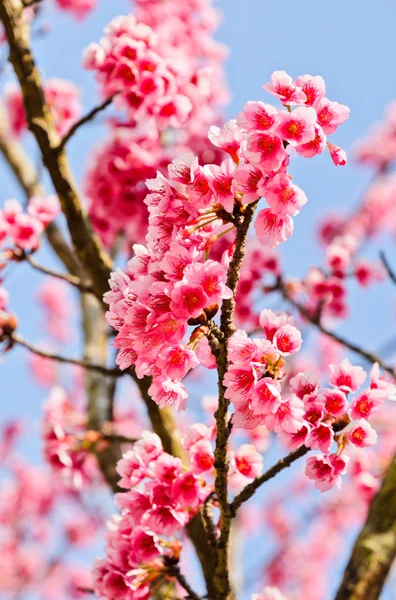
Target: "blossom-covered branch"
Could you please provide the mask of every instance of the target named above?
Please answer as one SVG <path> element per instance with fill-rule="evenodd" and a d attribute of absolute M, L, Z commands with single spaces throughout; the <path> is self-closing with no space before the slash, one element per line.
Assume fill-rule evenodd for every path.
<path fill-rule="evenodd" d="M 243 215 L 235 215 L 237 233 L 235 241 L 235 249 L 229 266 L 226 285 L 231 291 L 231 297 L 223 300 L 220 322 L 220 330 L 212 328 L 209 338 L 209 343 L 216 360 L 218 375 L 218 406 L 215 416 L 217 428 L 215 454 L 215 465 L 216 471 L 215 488 L 221 511 L 220 528 L 220 535 L 217 545 L 217 561 L 215 573 L 215 582 L 219 598 L 227 598 L 230 593 L 229 570 L 229 542 L 231 526 L 231 518 L 228 497 L 228 441 L 231 431 L 228 413 L 228 409 L 230 402 L 225 396 L 226 388 L 223 382 L 229 366 L 228 355 L 228 341 L 236 330 L 233 320 L 233 316 L 235 304 L 235 294 L 240 274 L 249 227 L 252 222 L 257 202 L 248 205 Z"/>

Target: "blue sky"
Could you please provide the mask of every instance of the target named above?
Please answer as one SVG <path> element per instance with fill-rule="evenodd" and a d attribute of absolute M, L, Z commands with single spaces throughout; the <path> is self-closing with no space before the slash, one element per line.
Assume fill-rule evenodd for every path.
<path fill-rule="evenodd" d="M 350 161 L 345 168 L 335 168 L 326 154 L 311 160 L 294 159 L 290 169 L 297 184 L 306 192 L 309 202 L 295 222 L 295 234 L 281 250 L 289 274 L 303 275 L 310 264 L 321 263 L 321 254 L 314 235 L 314 225 L 325 211 L 338 208 L 345 209 L 355 205 L 372 173 L 353 164 L 352 151 L 354 141 L 365 133 L 373 122 L 380 119 L 386 104 L 396 97 L 396 70 L 394 66 L 394 30 L 396 19 L 396 6 L 393 0 L 362 1 L 334 0 L 330 3 L 307 0 L 300 2 L 268 0 L 224 0 L 217 3 L 225 15 L 218 37 L 230 47 L 230 55 L 226 67 L 232 98 L 227 115 L 233 118 L 247 100 L 273 101 L 261 88 L 274 70 L 284 69 L 294 77 L 304 74 L 322 75 L 326 82 L 328 98 L 351 106 L 351 117 L 331 139 L 349 151 Z M 98 10 L 81 25 L 63 13 L 51 9 L 46 20 L 51 26 L 51 33 L 34 41 L 36 57 L 45 77 L 59 77 L 73 80 L 82 87 L 85 111 L 97 103 L 96 86 L 91 74 L 83 70 L 80 65 L 82 50 L 93 40 L 98 40 L 106 23 L 114 16 L 128 12 L 131 4 L 126 0 L 98 0 Z M 24 351 L 16 350 L 1 363 L 0 420 L 16 414 L 32 423 L 31 436 L 24 446 L 36 461 L 39 456 L 37 437 L 39 409 L 43 391 L 31 386 L 28 375 L 20 368 L 25 356 Z M 386 285 L 366 291 L 354 288 L 351 298 L 357 308 L 350 321 L 342 327 L 343 332 L 374 350 L 385 341 L 394 325 L 395 305 L 391 285 Z M 40 339 L 40 317 L 33 299 L 38 276 L 24 265 L 14 270 L 6 285 L 11 295 L 11 307 L 19 314 L 22 333 L 30 339 Z M 81 180 L 91 150 L 106 134 L 101 124 L 92 124 L 73 138 L 69 148 L 69 156 L 77 179 Z M 24 198 L 9 172 L 0 160 L 1 202 L 10 197 Z M 395 246 L 388 240 L 381 240 L 377 248 L 369 251 L 374 258 L 380 246 L 386 248 L 389 258 L 396 265 Z M 32 158 L 38 163 L 38 153 L 33 143 L 28 143 Z M 51 265 L 52 257 L 42 251 L 41 261 Z"/>

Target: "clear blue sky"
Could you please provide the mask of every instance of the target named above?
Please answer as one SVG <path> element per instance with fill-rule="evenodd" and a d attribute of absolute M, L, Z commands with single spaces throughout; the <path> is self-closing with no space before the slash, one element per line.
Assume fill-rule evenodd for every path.
<path fill-rule="evenodd" d="M 295 182 L 306 191 L 309 202 L 296 220 L 294 236 L 281 248 L 289 274 L 303 275 L 309 264 L 320 263 L 321 255 L 312 230 L 323 211 L 338 207 L 347 208 L 355 203 L 370 177 L 370 172 L 354 166 L 351 151 L 355 140 L 365 133 L 372 123 L 380 118 L 387 103 L 396 97 L 396 72 L 394 61 L 396 6 L 393 0 L 360 0 L 335 0 L 331 2 L 278 0 L 224 0 L 218 3 L 224 14 L 224 20 L 218 36 L 231 48 L 226 70 L 233 99 L 227 114 L 232 118 L 248 100 L 272 101 L 261 87 L 275 70 L 284 69 L 294 77 L 304 74 L 322 75 L 326 82 L 329 98 L 351 106 L 351 117 L 334 136 L 334 141 L 350 152 L 350 162 L 344 169 L 334 167 L 326 154 L 311 160 L 295 159 L 290 167 Z M 82 50 L 92 41 L 101 38 L 103 27 L 114 15 L 127 13 L 131 5 L 127 0 L 98 0 L 99 8 L 82 24 L 54 10 L 49 11 L 47 21 L 51 27 L 50 34 L 34 41 L 37 60 L 45 77 L 60 77 L 78 82 L 83 91 L 83 100 L 86 111 L 97 103 L 96 86 L 91 74 L 83 71 L 80 65 Z M 37 423 L 43 391 L 32 386 L 28 378 L 22 377 L 20 366 L 26 355 L 18 349 L 0 363 L 1 390 L 0 395 L 0 420 L 15 414 L 25 417 L 32 425 L 33 438 L 24 446 L 34 458 L 38 460 Z M 357 307 L 353 317 L 342 330 L 375 350 L 386 339 L 394 325 L 395 305 L 391 287 L 387 285 L 367 291 L 355 290 L 351 297 Z M 11 306 L 20 316 L 22 332 L 30 339 L 40 339 L 40 317 L 37 313 L 32 291 L 38 279 L 26 266 L 15 269 L 6 285 L 11 295 Z M 71 141 L 69 154 L 77 179 L 81 180 L 90 150 L 104 137 L 105 129 L 93 123 Z M 7 169 L 0 160 L 1 202 L 10 197 L 24 198 Z M 388 257 L 396 265 L 395 246 L 386 241 Z M 38 162 L 38 154 L 34 144 L 29 144 L 34 159 Z M 42 262 L 50 263 L 51 258 L 42 252 Z M 367 316 L 385 312 L 386 317 Z"/>

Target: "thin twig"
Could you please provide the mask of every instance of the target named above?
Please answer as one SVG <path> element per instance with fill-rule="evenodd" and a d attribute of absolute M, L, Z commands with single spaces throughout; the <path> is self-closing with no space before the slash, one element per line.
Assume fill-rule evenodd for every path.
<path fill-rule="evenodd" d="M 180 585 L 188 594 L 188 600 L 202 600 L 200 596 L 194 592 L 190 585 L 187 581 L 185 577 L 181 572 L 179 566 L 169 562 L 165 559 L 164 561 L 168 568 L 167 573 L 173 578 L 177 581 Z"/>
<path fill-rule="evenodd" d="M 94 119 L 96 115 L 106 109 L 112 102 L 117 93 L 115 93 L 104 101 L 99 105 L 95 107 L 73 125 L 61 140 L 57 148 L 59 152 L 63 150 L 66 145 L 71 138 L 77 131 L 81 127 L 85 124 Z"/>
<path fill-rule="evenodd" d="M 124 444 L 133 444 L 137 442 L 139 438 L 133 438 L 113 433 L 111 434 L 102 434 L 101 439 L 111 442 L 115 443 Z"/>
<path fill-rule="evenodd" d="M 274 477 L 280 472 L 286 468 L 290 467 L 294 462 L 309 452 L 312 449 L 304 445 L 302 446 L 285 457 L 280 460 L 263 474 L 257 477 L 242 490 L 234 499 L 230 505 L 230 509 L 233 517 L 235 517 L 238 510 L 243 503 L 250 499 L 261 485 Z M 348 415 L 344 415 L 332 424 L 334 432 L 341 432 L 350 422 Z"/>
<path fill-rule="evenodd" d="M 237 511 L 243 503 L 250 499 L 261 485 L 274 477 L 285 468 L 289 467 L 297 460 L 309 452 L 309 448 L 304 445 L 300 447 L 300 448 L 281 459 L 274 465 L 259 477 L 257 477 L 242 490 L 234 499 L 230 506 L 232 516 L 235 517 Z"/>
<path fill-rule="evenodd" d="M 388 261 L 384 252 L 380 251 L 379 255 L 382 263 L 387 272 L 388 275 L 392 282 L 396 285 L 396 275 L 394 271 L 392 269 L 389 262 Z"/>
<path fill-rule="evenodd" d="M 104 375 L 114 377 L 119 377 L 123 375 L 123 372 L 116 368 L 112 369 L 99 365 L 93 364 L 82 359 L 75 359 L 47 351 L 34 345 L 26 340 L 21 336 L 15 333 L 10 336 L 10 340 L 13 344 L 17 344 L 24 347 L 32 353 L 45 358 L 53 360 L 57 362 L 71 364 L 81 367 L 85 369 L 95 371 Z"/>
<path fill-rule="evenodd" d="M 318 318 L 317 315 L 312 314 L 308 309 L 292 297 L 287 288 L 287 284 L 279 277 L 278 281 L 273 290 L 279 290 L 287 301 L 300 312 L 303 317 L 317 328 L 321 332 L 347 348 L 353 352 L 361 356 L 369 362 L 373 364 L 378 363 L 381 368 L 396 378 L 396 372 L 393 367 L 383 362 L 382 359 L 372 352 L 368 351 L 325 327 Z"/>
<path fill-rule="evenodd" d="M 93 293 L 93 289 L 92 284 L 81 281 L 79 278 L 67 273 L 63 273 L 57 270 L 53 270 L 38 263 L 29 255 L 27 253 L 24 257 L 27 262 L 36 270 L 40 272 L 54 277 L 62 280 L 70 284 L 78 289 L 83 292 Z"/>
<path fill-rule="evenodd" d="M 30 7 L 35 5 L 39 5 L 40 4 L 42 0 L 23 0 L 22 3 L 24 8 Z"/>

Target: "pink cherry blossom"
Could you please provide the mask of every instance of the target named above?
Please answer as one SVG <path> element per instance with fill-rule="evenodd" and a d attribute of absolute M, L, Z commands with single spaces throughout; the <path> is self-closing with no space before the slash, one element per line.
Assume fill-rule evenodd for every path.
<path fill-rule="evenodd" d="M 363 368 L 359 366 L 352 366 L 349 359 L 345 358 L 339 367 L 333 365 L 329 365 L 331 374 L 330 379 L 330 383 L 344 392 L 356 392 L 360 386 L 364 383 L 367 375 Z"/>
<path fill-rule="evenodd" d="M 300 333 L 297 328 L 292 325 L 287 324 L 280 327 L 276 332 L 273 338 L 272 342 L 274 346 L 283 356 L 287 356 L 295 353 L 299 351 L 301 347 L 302 343 L 302 338 Z"/>
<path fill-rule="evenodd" d="M 351 444 L 360 448 L 375 445 L 378 437 L 376 432 L 371 426 L 365 419 L 360 419 L 353 427 L 348 433 L 348 439 Z"/>
<path fill-rule="evenodd" d="M 271 413 L 275 413 L 279 407 L 281 402 L 280 386 L 278 382 L 268 377 L 264 377 L 255 385 L 251 401 L 252 409 L 255 414 L 258 415 L 264 416 Z"/>
<path fill-rule="evenodd" d="M 327 98 L 319 98 L 314 105 L 317 115 L 318 122 L 321 126 L 325 134 L 330 134 L 335 132 L 340 124 L 344 122 L 348 119 L 350 110 L 347 106 L 334 102 L 329 101 Z"/>
<path fill-rule="evenodd" d="M 271 81 L 263 86 L 264 89 L 271 94 L 278 97 L 284 105 L 298 104 L 306 102 L 306 96 L 300 87 L 294 85 L 291 77 L 284 71 L 275 71 L 271 76 Z"/>
<path fill-rule="evenodd" d="M 344 166 L 347 162 L 347 157 L 346 153 L 343 149 L 338 146 L 335 145 L 328 142 L 327 145 L 331 158 L 333 162 L 336 166 Z"/>
<path fill-rule="evenodd" d="M 333 441 L 333 437 L 334 433 L 332 428 L 329 424 L 321 422 L 311 431 L 306 445 L 314 449 L 320 449 L 324 454 L 328 454 L 330 450 Z"/>
<path fill-rule="evenodd" d="M 328 413 L 336 417 L 339 417 L 346 412 L 348 408 L 348 404 L 346 396 L 344 392 L 339 389 L 331 389 L 323 389 L 322 391 L 325 408 Z"/>
<path fill-rule="evenodd" d="M 267 131 L 272 130 L 277 123 L 278 119 L 278 110 L 271 105 L 259 101 L 257 102 L 247 102 L 244 107 L 243 111 L 237 118 L 237 122 L 240 128 L 246 131 L 252 132 L 259 131 Z"/>
<path fill-rule="evenodd" d="M 312 157 L 322 153 L 326 147 L 326 137 L 321 126 L 317 124 L 315 126 L 315 137 L 311 140 L 307 142 L 299 144 L 294 147 L 297 153 L 302 156 L 306 158 L 312 158 Z"/>
<path fill-rule="evenodd" d="M 280 173 L 268 181 L 265 187 L 265 198 L 272 211 L 276 214 L 281 216 L 285 215 L 296 216 L 300 211 L 302 206 L 306 204 L 307 200 L 304 192 L 298 187 L 291 183 L 290 179 L 286 174 Z"/>
<path fill-rule="evenodd" d="M 259 167 L 248 164 L 238 167 L 234 172 L 234 183 L 235 189 L 243 194 L 243 202 L 247 204 L 251 203 L 257 200 L 260 196 L 264 195 L 264 190 L 265 176 Z"/>
<path fill-rule="evenodd" d="M 293 233 L 293 219 L 288 215 L 280 216 L 272 212 L 271 209 L 263 209 L 258 214 L 254 226 L 258 237 L 262 243 L 270 248 L 274 248 L 288 239 Z"/>
<path fill-rule="evenodd" d="M 209 129 L 208 136 L 213 145 L 220 148 L 231 156 L 232 160 L 237 164 L 239 163 L 239 153 L 241 142 L 245 139 L 245 135 L 234 118 L 226 123 L 222 129 L 216 126 L 211 126 Z"/>
<path fill-rule="evenodd" d="M 253 133 L 248 140 L 246 150 L 244 153 L 250 162 L 262 168 L 267 173 L 279 170 L 287 156 L 281 139 L 278 135 L 263 133 Z"/>
<path fill-rule="evenodd" d="M 163 364 L 162 368 L 164 373 L 169 377 L 173 379 L 180 379 L 184 377 L 190 369 L 195 368 L 200 363 L 194 352 L 180 345 L 175 345 L 167 347 L 160 356 L 160 360 Z"/>
<path fill-rule="evenodd" d="M 197 284 L 184 284 L 182 283 L 174 287 L 171 298 L 172 298 L 170 307 L 178 316 L 187 318 L 194 317 L 198 317 L 204 307 L 209 305 L 209 299 L 201 285 Z"/>
<path fill-rule="evenodd" d="M 305 104 L 308 106 L 313 106 L 316 100 L 325 96 L 326 90 L 325 83 L 322 77 L 318 76 L 304 75 L 305 76 L 300 76 L 295 80 L 294 84 L 298 87 L 302 89 L 306 96 Z"/>
<path fill-rule="evenodd" d="M 263 467 L 263 458 L 261 454 L 257 452 L 255 446 L 248 444 L 242 444 L 236 451 L 233 456 L 236 468 L 239 472 L 242 475 L 248 479 L 253 479 L 261 474 Z"/>
<path fill-rule="evenodd" d="M 287 141 L 294 146 L 306 143 L 312 141 L 315 137 L 315 130 L 314 126 L 317 119 L 316 111 L 310 107 L 299 107 L 290 113 L 281 111 L 279 114 L 276 132 L 282 139 Z"/>

